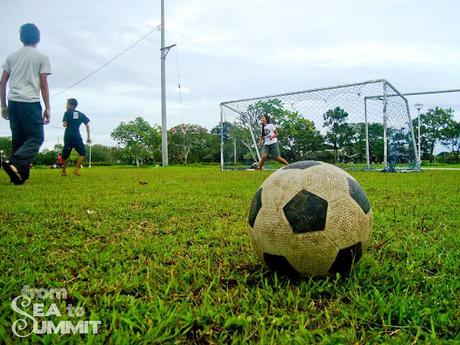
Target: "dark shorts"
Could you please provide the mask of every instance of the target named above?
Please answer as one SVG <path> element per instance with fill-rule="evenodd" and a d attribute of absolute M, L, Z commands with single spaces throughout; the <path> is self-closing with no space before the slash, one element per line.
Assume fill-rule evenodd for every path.
<path fill-rule="evenodd" d="M 64 146 L 62 154 L 63 159 L 68 159 L 71 153 L 72 149 L 75 149 L 80 156 L 84 156 L 86 155 L 86 151 L 85 146 L 81 137 L 67 137 L 69 138 L 64 138 Z"/>
<path fill-rule="evenodd" d="M 264 145 L 263 152 L 263 154 L 267 154 L 269 158 L 274 159 L 280 156 L 280 151 L 278 143 L 274 143 L 269 145 Z"/>

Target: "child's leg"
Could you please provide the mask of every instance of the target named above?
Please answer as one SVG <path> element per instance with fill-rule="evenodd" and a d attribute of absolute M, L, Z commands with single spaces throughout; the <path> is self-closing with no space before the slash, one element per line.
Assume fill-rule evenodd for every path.
<path fill-rule="evenodd" d="M 63 158 L 62 171 L 61 175 L 63 176 L 67 176 L 66 169 L 68 164 L 68 160 L 72 149 L 72 147 L 69 143 L 65 142 L 64 145 L 62 156 Z"/>
<path fill-rule="evenodd" d="M 86 156 L 80 155 L 76 163 L 76 165 L 73 172 L 75 175 L 79 176 L 81 175 L 80 170 L 81 170 L 81 166 L 85 157 Z"/>
<path fill-rule="evenodd" d="M 82 140 L 81 137 L 80 137 L 78 141 L 75 144 L 75 148 L 79 156 L 78 160 L 77 160 L 75 168 L 73 172 L 75 175 L 80 176 L 81 165 L 82 165 L 84 159 L 86 154 L 86 150 Z"/>
<path fill-rule="evenodd" d="M 266 153 L 262 155 L 261 159 L 258 164 L 259 170 L 261 170 L 265 162 L 268 158 L 268 153 L 267 155 Z"/>
<path fill-rule="evenodd" d="M 289 164 L 283 157 L 279 156 L 275 158 L 275 160 L 285 165 L 288 165 Z"/>
<path fill-rule="evenodd" d="M 64 159 L 63 162 L 62 167 L 62 171 L 61 175 L 63 176 L 67 176 L 66 170 L 68 162 L 68 159 Z"/>

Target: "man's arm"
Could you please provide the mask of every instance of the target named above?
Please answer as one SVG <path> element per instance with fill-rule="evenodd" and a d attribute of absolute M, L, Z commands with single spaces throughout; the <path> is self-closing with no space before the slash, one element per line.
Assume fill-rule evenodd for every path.
<path fill-rule="evenodd" d="M 6 89 L 10 74 L 4 70 L 3 72 L 0 83 L 0 92 L 1 110 L 1 114 L 4 119 L 8 120 L 8 111 L 6 99 Z"/>
<path fill-rule="evenodd" d="M 87 123 L 85 124 L 87 135 L 87 143 L 90 144 L 91 144 L 90 129 L 89 123 Z"/>
<path fill-rule="evenodd" d="M 45 105 L 45 109 L 43 113 L 43 119 L 45 124 L 48 124 L 50 121 L 50 112 L 49 91 L 48 82 L 47 80 L 48 74 L 44 73 L 40 74 L 40 87 L 43 101 Z"/>

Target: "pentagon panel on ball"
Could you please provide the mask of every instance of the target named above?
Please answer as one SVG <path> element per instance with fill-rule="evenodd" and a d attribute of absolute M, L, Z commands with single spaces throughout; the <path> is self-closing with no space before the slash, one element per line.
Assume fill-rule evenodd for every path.
<path fill-rule="evenodd" d="M 338 167 L 325 163 L 313 161 L 303 161 L 291 164 L 277 171 L 267 178 L 254 196 L 249 214 L 250 236 L 257 254 L 264 264 L 277 273 L 289 276 L 326 276 L 338 273 L 346 277 L 369 245 L 371 239 L 372 219 L 371 205 L 363 189 L 353 177 Z"/>

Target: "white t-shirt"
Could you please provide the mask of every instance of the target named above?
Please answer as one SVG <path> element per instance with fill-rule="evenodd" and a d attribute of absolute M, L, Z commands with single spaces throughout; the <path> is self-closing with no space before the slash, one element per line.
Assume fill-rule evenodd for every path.
<path fill-rule="evenodd" d="M 5 62 L 2 66 L 3 70 L 7 72 L 10 76 L 9 83 L 9 87 L 8 100 L 21 102 L 32 103 L 40 101 L 40 87 L 39 78 L 40 74 L 51 74 L 51 68 L 49 58 L 32 47 L 22 47 L 22 48 L 8 56 Z"/>
<path fill-rule="evenodd" d="M 276 127 L 272 124 L 266 124 L 264 127 L 264 144 L 266 145 L 270 145 L 275 143 L 278 141 L 276 137 L 275 138 L 275 133 Z"/>

